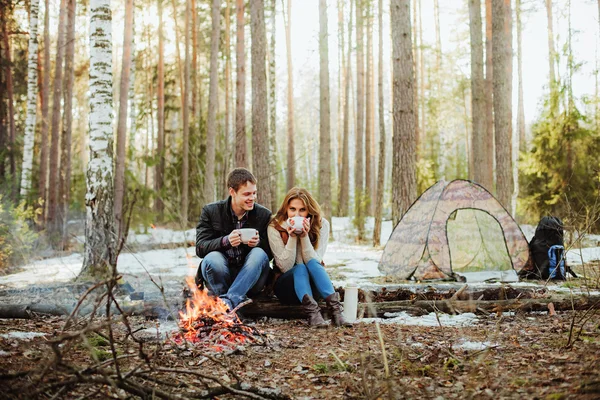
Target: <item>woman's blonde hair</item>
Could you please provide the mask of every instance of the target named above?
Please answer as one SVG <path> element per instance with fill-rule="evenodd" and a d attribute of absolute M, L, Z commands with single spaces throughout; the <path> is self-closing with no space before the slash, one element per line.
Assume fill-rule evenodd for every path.
<path fill-rule="evenodd" d="M 283 222 L 288 219 L 287 212 L 290 202 L 295 199 L 299 199 L 302 200 L 306 207 L 308 212 L 308 217 L 311 221 L 311 226 L 308 235 L 313 246 L 316 250 L 320 237 L 320 233 L 322 226 L 321 209 L 318 203 L 310 193 L 306 189 L 295 187 L 288 191 L 279 209 L 273 218 L 271 224 L 277 224 L 282 226 Z"/>

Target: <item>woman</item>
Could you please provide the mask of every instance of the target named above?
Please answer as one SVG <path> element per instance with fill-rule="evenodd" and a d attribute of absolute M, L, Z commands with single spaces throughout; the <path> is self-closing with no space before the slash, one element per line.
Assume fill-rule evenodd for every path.
<path fill-rule="evenodd" d="M 320 206 L 308 191 L 302 188 L 292 188 L 286 195 L 284 201 L 271 222 L 267 230 L 270 245 L 275 261 L 275 265 L 282 273 L 275 282 L 275 294 L 283 303 L 292 304 L 301 303 L 308 316 L 308 325 L 322 327 L 326 326 L 318 305 L 314 298 L 313 293 L 325 299 L 334 325 L 339 326 L 351 326 L 343 317 L 339 293 L 335 292 L 330 279 L 323 266 L 322 259 L 327 246 L 329 233 L 329 222 L 321 216 Z"/>

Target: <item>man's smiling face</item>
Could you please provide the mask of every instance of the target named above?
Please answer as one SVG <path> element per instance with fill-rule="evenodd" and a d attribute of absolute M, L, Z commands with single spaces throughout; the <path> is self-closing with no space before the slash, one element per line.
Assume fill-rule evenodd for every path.
<path fill-rule="evenodd" d="M 257 192 L 257 188 L 256 184 L 247 181 L 244 185 L 240 186 L 236 192 L 233 188 L 229 188 L 229 192 L 232 198 L 232 205 L 233 211 L 237 214 L 243 214 L 244 212 L 252 210 L 254 207 Z"/>

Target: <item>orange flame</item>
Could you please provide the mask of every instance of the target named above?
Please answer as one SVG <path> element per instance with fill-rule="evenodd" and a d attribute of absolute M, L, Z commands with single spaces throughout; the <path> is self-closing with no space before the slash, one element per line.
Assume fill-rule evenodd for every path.
<path fill-rule="evenodd" d="M 244 332 L 252 334 L 252 329 L 242 324 L 236 313 L 230 313 L 226 304 L 221 298 L 209 296 L 207 289 L 198 290 L 193 277 L 187 276 L 186 281 L 190 289 L 191 297 L 186 300 L 185 311 L 180 311 L 179 326 L 181 331 L 176 334 L 174 340 L 179 343 L 184 340 L 194 343 L 203 342 L 214 349 L 220 351 L 226 348 L 231 348 L 250 340 L 252 336 L 245 335 Z M 239 333 L 233 332 L 234 327 Z"/>

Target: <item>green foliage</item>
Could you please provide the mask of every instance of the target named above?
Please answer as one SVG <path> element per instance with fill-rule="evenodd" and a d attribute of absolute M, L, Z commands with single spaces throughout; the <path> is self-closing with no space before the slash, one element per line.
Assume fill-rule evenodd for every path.
<path fill-rule="evenodd" d="M 595 215 L 599 213 L 597 203 L 599 196 L 600 179 L 598 159 L 594 156 L 600 149 L 600 138 L 597 132 L 587 128 L 587 118 L 574 107 L 571 112 L 564 112 L 553 119 L 549 110 L 532 126 L 533 140 L 530 154 L 521 154 L 522 159 L 520 166 L 522 174 L 520 207 L 528 221 L 537 221 L 541 215 L 558 215 L 569 225 L 577 227 L 577 215 Z M 595 221 L 596 228 L 600 227 Z"/>
<path fill-rule="evenodd" d="M 435 167 L 434 163 L 430 160 L 421 158 L 417 162 L 417 188 L 418 194 L 422 193 L 436 182 L 435 175 Z"/>
<path fill-rule="evenodd" d="M 30 224 L 39 212 L 39 208 L 26 207 L 26 203 L 24 200 L 15 207 L 11 202 L 3 199 L 2 195 L 0 195 L 0 272 L 10 266 L 15 265 L 27 261 L 29 255 L 33 250 L 38 238 L 38 234 L 30 228 Z"/>

